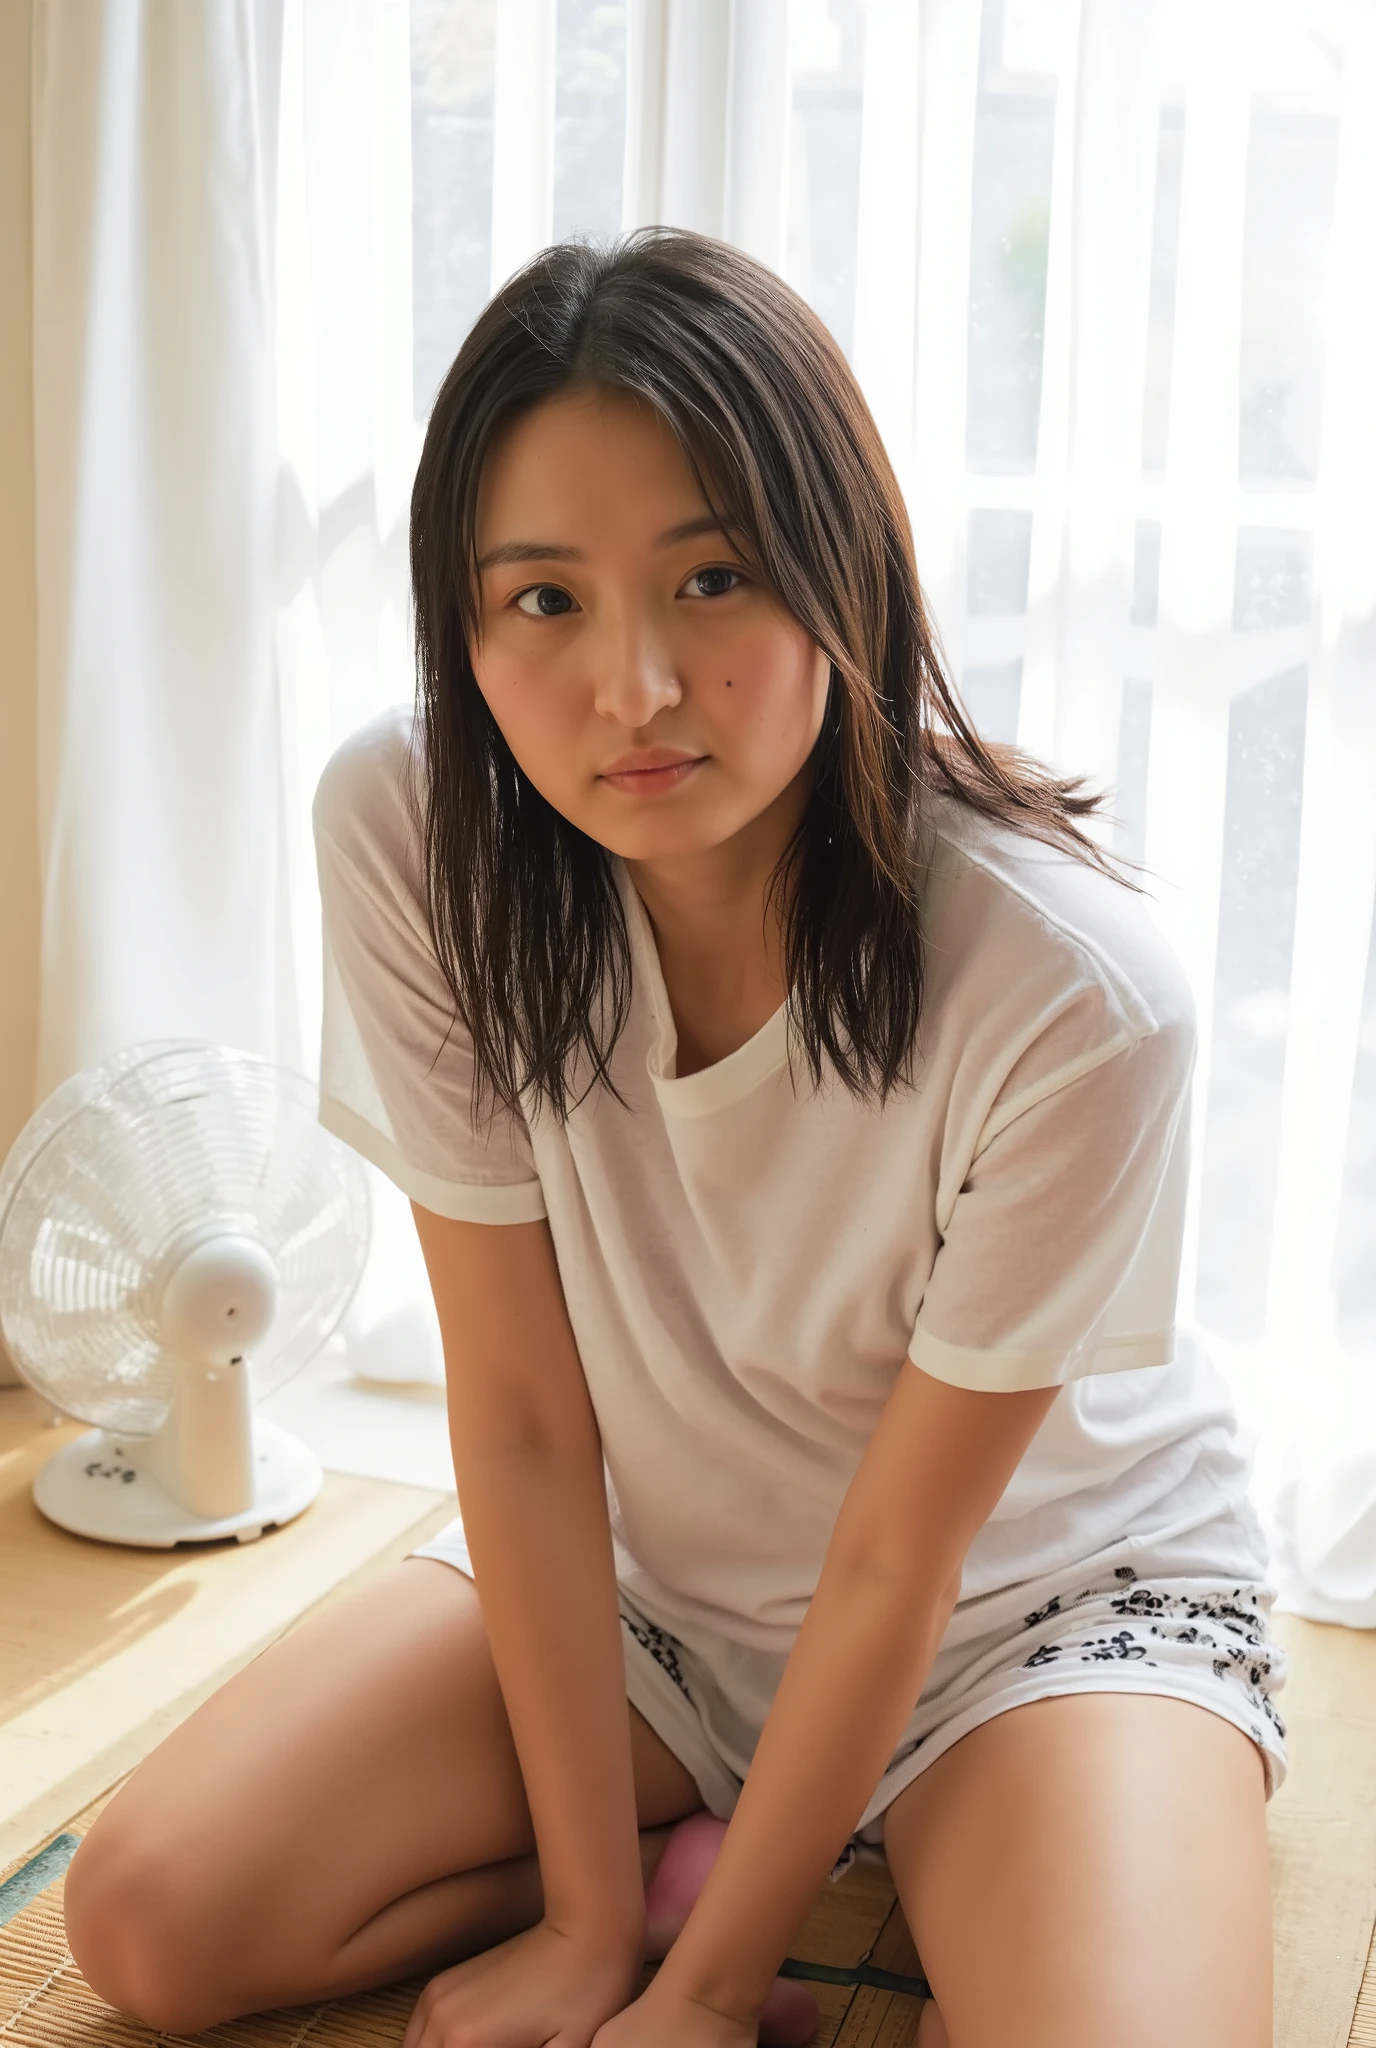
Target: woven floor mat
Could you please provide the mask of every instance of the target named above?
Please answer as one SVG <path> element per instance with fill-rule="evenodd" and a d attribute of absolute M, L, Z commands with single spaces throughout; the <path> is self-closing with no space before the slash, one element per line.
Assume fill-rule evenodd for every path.
<path fill-rule="evenodd" d="M 192 2048 L 191 2038 L 156 2032 L 114 2011 L 87 1988 L 67 1949 L 62 1918 L 62 1878 L 57 1874 L 4 1924 L 6 1901 L 16 1871 L 0 1872 L 0 2041 L 13 2048 Z M 867 1956 L 873 1966 L 910 1977 L 920 1969 L 888 1872 L 877 1865 L 858 1863 L 823 1893 L 791 1953 L 807 1963 L 851 1968 Z M 253 2016 L 193 2038 L 208 2048 L 396 2048 L 423 1979 L 332 2003 Z M 907 2048 L 914 2042 L 921 2005 L 915 1998 L 862 1985 L 855 1988 L 811 1982 L 821 2020 L 811 2048 Z M 1376 1947 L 1372 1942 L 1346 2048 L 1376 2048 Z M 53 1864 L 60 1865 L 117 1788 L 90 1804 L 50 1846 Z M 1276 2048 L 1321 2048 L 1317 2036 L 1301 2042 L 1280 2011 Z M 46 1875 L 42 1852 L 19 1871 L 39 1865 L 30 1882 L 37 1887 Z M 654 1966 L 647 1966 L 642 1982 L 650 1982 Z"/>
<path fill-rule="evenodd" d="M 60 1873 L 0 1928 L 0 2039 L 7 2048 L 213 2048 L 372 2048 L 394 2048 L 401 2040 L 423 1978 L 318 2006 L 287 2009 L 234 2021 L 193 2037 L 157 2032 L 113 2010 L 87 1987 L 66 1945 L 62 1914 L 63 1881 Z M 877 1864 L 857 1863 L 825 1891 L 791 1953 L 803 1963 L 852 1968 L 867 1954 L 872 1965 L 908 1977 L 919 1967 L 889 1873 Z M 875 1988 L 810 1982 L 821 2020 L 809 2048 L 908 2048 L 915 2039 L 922 2001 L 906 1994 Z M 61 1862 L 118 1788 L 114 1788 L 77 1817 L 52 1846 L 53 1862 Z M 656 1966 L 646 1965 L 641 1985 L 650 1983 Z M 0 1879 L 0 1915 L 5 1910 L 5 1881 Z"/>

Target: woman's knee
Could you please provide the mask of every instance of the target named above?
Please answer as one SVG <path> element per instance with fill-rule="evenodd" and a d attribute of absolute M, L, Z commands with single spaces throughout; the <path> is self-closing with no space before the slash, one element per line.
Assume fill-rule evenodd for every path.
<path fill-rule="evenodd" d="M 66 1875 L 64 1906 L 68 1946 L 88 1985 L 106 2002 L 155 2030 L 170 2033 L 194 2033 L 230 2016 L 225 1984 L 228 1946 L 233 1939 L 226 1914 L 208 1893 L 204 1874 L 188 1867 L 185 1845 L 142 1841 L 99 1828 L 80 1845 Z"/>

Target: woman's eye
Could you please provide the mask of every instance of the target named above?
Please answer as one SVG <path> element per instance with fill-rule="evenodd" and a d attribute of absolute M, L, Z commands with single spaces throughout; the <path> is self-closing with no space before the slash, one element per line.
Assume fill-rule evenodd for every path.
<path fill-rule="evenodd" d="M 551 608 L 539 601 L 548 596 L 573 603 L 568 593 L 558 586 L 548 585 L 532 586 L 518 594 L 514 601 L 517 608 L 530 617 L 552 617 L 565 615 L 562 607 Z M 535 608 L 528 608 L 525 603 L 526 598 L 534 598 L 537 602 Z"/>
<path fill-rule="evenodd" d="M 569 593 L 559 586 L 543 584 L 529 587 L 515 595 L 513 603 L 525 616 L 533 618 L 565 617 L 574 603 Z M 695 594 L 700 597 L 711 598 L 725 595 L 744 579 L 741 571 L 724 565 L 702 568 L 691 573 L 688 584 L 700 583 L 700 579 L 727 578 L 732 580 L 724 586 L 697 590 Z"/>
<path fill-rule="evenodd" d="M 693 572 L 688 580 L 691 584 L 700 578 L 725 577 L 734 578 L 737 583 L 743 580 L 740 571 L 724 566 L 706 567 Z M 732 586 L 699 592 L 701 596 L 719 596 L 727 594 Z"/>

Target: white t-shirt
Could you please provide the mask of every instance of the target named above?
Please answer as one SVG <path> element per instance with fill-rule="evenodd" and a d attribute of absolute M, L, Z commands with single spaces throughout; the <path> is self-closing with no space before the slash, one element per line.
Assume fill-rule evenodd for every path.
<path fill-rule="evenodd" d="M 1192 1001 L 1179 966 L 1139 896 L 1081 862 L 944 798 L 935 804 L 923 912 L 925 987 L 912 1087 L 866 1103 L 831 1078 L 815 1089 L 800 1055 L 795 1088 L 783 1009 L 727 1059 L 677 1079 L 675 1031 L 648 919 L 624 866 L 616 862 L 632 943 L 631 1010 L 610 1067 L 625 1106 L 601 1085 L 562 1124 L 545 1109 L 473 1123 L 471 1047 L 436 963 L 423 905 L 419 843 L 403 793 L 403 772 L 421 774 L 410 707 L 396 707 L 351 736 L 328 763 L 314 805 L 325 942 L 320 1119 L 434 1213 L 493 1224 L 548 1218 L 574 1334 L 602 1436 L 618 1580 L 646 1615 L 688 1643 L 721 1638 L 785 1654 L 809 1605 L 841 1502 L 898 1374 L 909 1360 L 939 1379 L 976 1390 L 1064 1387 L 964 1563 L 961 1603 L 1092 1555 L 1159 1503 L 1164 1521 L 1202 1485 L 1223 1504 L 1247 1488 L 1227 1387 L 1195 1340 L 1173 1326 L 1187 1178 L 1188 1092 L 1195 1048 Z"/>

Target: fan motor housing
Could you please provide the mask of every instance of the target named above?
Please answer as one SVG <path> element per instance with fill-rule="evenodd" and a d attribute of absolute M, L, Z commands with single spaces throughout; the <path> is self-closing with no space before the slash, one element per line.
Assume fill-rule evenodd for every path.
<path fill-rule="evenodd" d="M 243 1358 L 267 1334 L 276 1312 L 279 1289 L 277 1266 L 263 1244 L 241 1233 L 215 1232 L 176 1249 L 164 1267 L 158 1312 L 167 1341 L 184 1358 L 204 1365 L 227 1367 Z"/>

